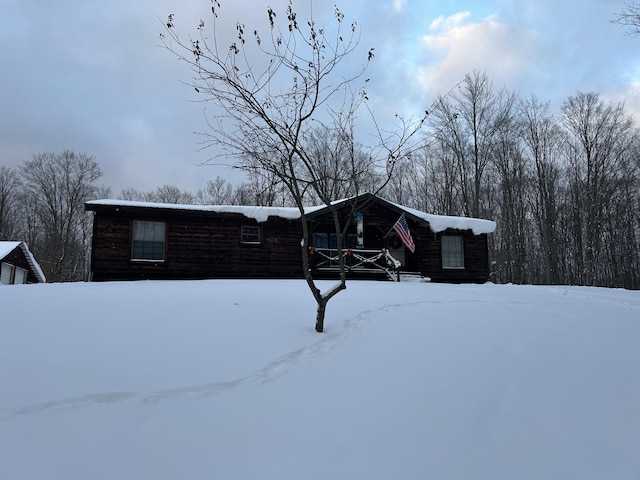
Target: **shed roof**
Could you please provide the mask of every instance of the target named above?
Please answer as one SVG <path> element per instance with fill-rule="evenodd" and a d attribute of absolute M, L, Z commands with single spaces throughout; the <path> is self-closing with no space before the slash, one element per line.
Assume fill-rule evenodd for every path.
<path fill-rule="evenodd" d="M 17 248 L 21 248 L 34 274 L 40 283 L 46 283 L 46 278 L 42 270 L 24 241 L 0 241 L 0 261 Z"/>

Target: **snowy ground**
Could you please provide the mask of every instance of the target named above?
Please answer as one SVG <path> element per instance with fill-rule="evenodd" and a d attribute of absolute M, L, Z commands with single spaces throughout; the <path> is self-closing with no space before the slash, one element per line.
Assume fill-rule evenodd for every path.
<path fill-rule="evenodd" d="M 353 282 L 329 304 L 325 334 L 313 332 L 314 303 L 302 281 L 186 281 L 0 286 L 0 478 L 9 480 L 164 479 L 326 479 L 595 480 L 640 478 L 640 292 L 596 288 Z"/>

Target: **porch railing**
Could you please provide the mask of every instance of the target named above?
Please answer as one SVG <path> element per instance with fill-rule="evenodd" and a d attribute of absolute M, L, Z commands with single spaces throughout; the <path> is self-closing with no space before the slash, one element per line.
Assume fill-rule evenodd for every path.
<path fill-rule="evenodd" d="M 376 272 L 385 273 L 392 281 L 399 281 L 399 269 L 402 263 L 394 258 L 387 249 L 377 250 L 353 249 L 343 249 L 342 254 L 347 272 Z M 335 270 L 339 269 L 340 263 L 340 258 L 337 249 L 318 248 L 310 247 L 311 267 L 320 270 Z"/>

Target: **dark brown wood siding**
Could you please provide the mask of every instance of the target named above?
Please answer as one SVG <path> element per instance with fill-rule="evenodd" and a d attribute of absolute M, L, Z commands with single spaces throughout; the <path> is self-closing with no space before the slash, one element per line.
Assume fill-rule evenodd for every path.
<path fill-rule="evenodd" d="M 405 249 L 403 266 L 400 271 L 416 272 L 437 282 L 486 282 L 489 275 L 487 234 L 474 235 L 472 231 L 449 230 L 435 234 L 430 228 L 428 222 L 419 220 L 407 214 L 406 219 L 417 249 L 412 253 Z M 389 242 L 394 233 L 389 234 L 391 229 L 402 213 L 401 209 L 395 210 L 377 202 L 368 202 L 362 209 L 356 209 L 364 215 L 364 249 L 379 249 L 392 247 Z M 458 269 L 447 269 L 442 267 L 441 238 L 443 234 L 463 236 L 464 268 Z M 333 219 L 330 212 L 314 216 L 311 224 L 312 232 L 333 232 Z M 339 210 L 340 221 L 345 221 L 350 213 L 350 206 L 346 205 Z M 351 225 L 347 233 L 355 233 L 355 225 Z"/>
<path fill-rule="evenodd" d="M 237 278 L 299 278 L 303 275 L 300 244 L 302 228 L 299 220 L 289 220 L 279 217 L 269 217 L 267 221 L 259 223 L 238 213 L 221 213 L 175 208 L 161 208 L 138 206 L 95 205 L 88 205 L 87 209 L 95 212 L 91 264 L 92 280 L 165 279 Z M 402 260 L 402 271 L 417 272 L 438 282 L 483 282 L 488 279 L 489 271 L 487 234 L 475 235 L 470 231 L 450 230 L 435 234 L 425 220 L 407 213 L 406 218 L 416 245 L 415 253 L 400 249 Z M 384 201 L 370 200 L 378 197 L 369 196 L 356 210 L 364 215 L 364 250 L 392 248 L 390 230 L 403 212 L 401 208 Z M 137 261 L 131 259 L 132 225 L 134 220 L 166 222 L 165 261 Z M 448 269 L 442 267 L 441 234 L 454 234 L 463 236 L 464 256 L 464 268 Z M 308 218 L 312 241 L 314 233 L 334 233 L 333 216 L 327 208 L 313 213 Z M 256 245 L 241 243 L 242 225 L 260 227 L 260 243 Z M 346 204 L 339 208 L 339 216 L 342 224 L 351 217 L 351 206 Z M 356 225 L 353 221 L 346 234 L 356 234 Z"/>
<path fill-rule="evenodd" d="M 364 232 L 364 249 L 381 249 L 387 247 L 387 240 L 386 236 L 401 214 L 377 203 L 368 202 L 361 208 L 356 211 L 363 214 Z M 333 218 L 331 212 L 326 212 L 319 215 L 313 216 L 310 222 L 310 228 L 313 233 L 335 233 Z M 351 212 L 351 206 L 345 206 L 339 209 L 339 217 L 342 224 L 349 219 Z M 348 229 L 347 234 L 356 234 L 356 226 L 353 222 Z"/>
<path fill-rule="evenodd" d="M 92 206 L 95 211 L 92 250 L 92 277 L 94 281 L 140 279 L 260 278 L 301 277 L 300 226 L 298 222 L 270 216 L 267 222 L 259 223 L 240 214 L 232 214 L 125 207 L 119 209 Z M 131 259 L 132 225 L 134 220 L 166 222 L 165 261 L 137 261 Z M 241 244 L 241 230 L 243 225 L 260 226 L 261 243 L 257 244 Z"/>
<path fill-rule="evenodd" d="M 421 227 L 418 231 L 416 242 L 416 251 L 413 257 L 417 260 L 418 268 L 422 275 L 436 282 L 450 282 L 454 283 L 471 282 L 484 282 L 488 280 L 489 274 L 487 234 L 474 235 L 472 231 L 448 230 L 435 234 L 429 228 Z M 464 263 L 464 268 L 447 269 L 442 267 L 442 260 L 441 239 L 442 235 L 461 235 L 463 239 Z"/>

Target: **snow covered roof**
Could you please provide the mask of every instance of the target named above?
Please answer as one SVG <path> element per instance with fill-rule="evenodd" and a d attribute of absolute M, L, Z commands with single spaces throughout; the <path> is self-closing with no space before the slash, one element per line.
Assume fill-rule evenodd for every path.
<path fill-rule="evenodd" d="M 0 259 L 4 258 L 6 256 L 11 252 L 17 247 L 19 246 L 20 242 L 16 241 L 0 241 Z"/>
<path fill-rule="evenodd" d="M 24 254 L 35 275 L 40 283 L 46 283 L 46 278 L 44 274 L 39 265 L 25 243 L 21 241 L 0 241 L 0 259 L 5 257 L 15 249 L 18 247 L 20 247 Z"/>
<path fill-rule="evenodd" d="M 300 211 L 294 207 L 241 206 L 235 205 L 192 205 L 159 203 L 119 200 L 103 199 L 86 202 L 87 206 L 99 206 L 132 207 L 198 211 L 220 213 L 234 213 L 241 214 L 258 222 L 264 222 L 271 216 L 294 220 L 300 218 Z M 397 204 L 369 194 L 364 194 L 403 211 L 420 220 L 428 222 L 432 230 L 437 233 L 447 229 L 470 230 L 475 234 L 491 233 L 495 231 L 496 225 L 494 221 L 466 217 L 446 216 L 431 214 Z M 320 211 L 328 207 L 322 206 L 305 207 L 305 213 L 308 214 Z M 352 201 L 357 197 L 349 199 L 343 199 L 332 203 L 336 204 Z"/>
<path fill-rule="evenodd" d="M 400 208 L 414 216 L 424 220 L 428 222 L 432 231 L 438 233 L 448 229 L 467 230 L 471 230 L 475 235 L 493 233 L 496 228 L 496 223 L 489 220 L 466 217 L 436 215 L 427 213 L 414 209 L 395 204 Z"/>
<path fill-rule="evenodd" d="M 338 200 L 331 203 L 338 205 L 342 203 L 357 202 L 367 197 L 372 201 L 377 201 L 393 208 L 399 211 L 403 211 L 416 219 L 428 222 L 430 227 L 433 232 L 438 233 L 448 229 L 465 230 L 471 230 L 475 235 L 493 233 L 496 228 L 496 223 L 492 221 L 488 220 L 469 217 L 454 216 L 450 216 L 431 214 L 396 203 L 387 200 L 371 194 L 362 194 L 360 196 Z M 316 207 L 320 209 L 324 207 Z"/>
<path fill-rule="evenodd" d="M 174 204 L 132 201 L 104 199 L 102 200 L 88 201 L 85 205 L 108 206 L 113 206 L 151 208 L 198 211 L 218 213 L 237 213 L 256 220 L 258 222 L 264 222 L 271 216 L 289 219 L 296 219 L 300 218 L 300 213 L 298 209 L 293 207 L 277 207 L 255 206 L 221 205 L 196 205 Z"/>

